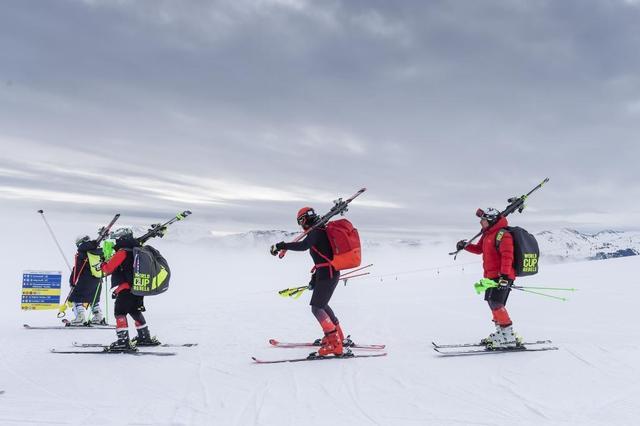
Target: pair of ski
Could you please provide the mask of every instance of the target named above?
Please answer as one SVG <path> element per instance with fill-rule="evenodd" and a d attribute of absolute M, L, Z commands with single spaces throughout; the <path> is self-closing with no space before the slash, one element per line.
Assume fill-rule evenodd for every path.
<path fill-rule="evenodd" d="M 550 340 L 537 340 L 539 341 L 525 342 L 521 343 L 519 346 L 512 348 L 491 349 L 480 343 L 446 344 L 439 344 L 432 342 L 433 348 L 440 356 L 469 356 L 476 355 L 501 354 L 515 352 L 524 352 L 543 351 L 558 350 L 558 346 L 549 346 L 553 342 Z M 541 345 L 548 345 L 546 346 L 539 346 Z"/>
<path fill-rule="evenodd" d="M 115 325 L 101 324 L 85 324 L 73 325 L 69 322 L 63 321 L 64 325 L 50 326 L 34 326 L 27 324 L 23 324 L 24 329 L 37 330 L 41 330 L 64 329 L 79 329 L 83 330 L 96 329 L 115 329 Z"/>
<path fill-rule="evenodd" d="M 344 359 L 357 358 L 365 358 L 386 356 L 387 352 L 370 353 L 366 354 L 358 353 L 354 353 L 351 349 L 362 350 L 369 350 L 373 351 L 386 349 L 384 344 L 360 344 L 354 343 L 348 335 L 344 343 L 344 354 L 340 356 L 319 356 L 315 352 L 304 358 L 293 358 L 273 360 L 264 360 L 252 357 L 253 361 L 258 364 L 290 363 L 295 362 Z M 269 342 L 273 347 L 280 348 L 303 348 L 320 347 L 320 341 L 295 343 L 293 342 L 281 342 L 275 339 L 270 339 Z"/>
<path fill-rule="evenodd" d="M 160 356 L 173 356 L 177 354 L 176 352 L 166 352 L 144 351 L 137 349 L 134 351 L 109 351 L 107 346 L 97 343 L 83 343 L 73 342 L 73 347 L 86 349 L 97 348 L 101 348 L 98 350 L 63 350 L 51 349 L 51 353 L 64 354 L 123 354 L 139 356 L 147 355 Z M 150 348 L 161 347 L 193 347 L 199 345 L 196 343 L 172 344 L 162 344 L 155 346 L 141 346 Z"/>

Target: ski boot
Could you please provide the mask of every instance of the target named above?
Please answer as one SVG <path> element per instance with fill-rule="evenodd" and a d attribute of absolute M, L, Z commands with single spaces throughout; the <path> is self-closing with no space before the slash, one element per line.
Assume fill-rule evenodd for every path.
<path fill-rule="evenodd" d="M 494 324 L 496 331 L 490 334 L 488 337 L 481 339 L 480 344 L 487 346 L 488 345 L 494 341 L 501 332 L 502 327 L 500 326 L 496 323 L 494 323 Z"/>
<path fill-rule="evenodd" d="M 76 303 L 73 307 L 73 311 L 75 315 L 74 319 L 68 322 L 68 326 L 83 326 L 87 325 L 86 309 L 82 303 Z"/>
<path fill-rule="evenodd" d="M 138 351 L 136 347 L 129 339 L 129 335 L 128 330 L 121 330 L 117 332 L 118 339 L 103 350 L 107 352 L 133 352 Z"/>
<path fill-rule="evenodd" d="M 107 325 L 106 321 L 103 315 L 99 305 L 95 305 L 92 309 L 92 317 L 90 321 L 91 326 L 92 325 Z"/>
<path fill-rule="evenodd" d="M 487 348 L 493 350 L 513 349 L 518 348 L 521 344 L 521 339 L 514 333 L 512 325 L 504 327 L 500 327 L 500 331 L 496 331 L 495 335 L 490 342 L 486 344 Z"/>
<path fill-rule="evenodd" d="M 162 343 L 154 336 L 152 337 L 147 326 L 144 327 L 137 330 L 139 336 L 132 338 L 132 342 L 136 347 L 149 346 L 158 346 Z"/>
<path fill-rule="evenodd" d="M 347 346 L 348 347 L 353 345 L 354 344 L 352 340 L 351 340 L 349 335 L 345 340 L 345 337 L 341 328 L 340 324 L 336 324 L 336 330 L 338 334 L 339 339 L 343 342 L 343 346 Z M 316 339 L 313 344 L 315 345 L 313 346 L 322 346 L 326 344 L 327 342 L 327 336 L 325 335 L 326 336 L 320 339 Z"/>
<path fill-rule="evenodd" d="M 317 355 L 322 357 L 330 355 L 341 356 L 343 355 L 343 343 L 338 334 L 337 329 L 325 335 L 326 341 L 317 351 Z"/>

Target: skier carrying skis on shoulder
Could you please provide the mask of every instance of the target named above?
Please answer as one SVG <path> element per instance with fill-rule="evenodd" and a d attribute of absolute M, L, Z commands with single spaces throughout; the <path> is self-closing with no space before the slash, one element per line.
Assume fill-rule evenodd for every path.
<path fill-rule="evenodd" d="M 477 209 L 476 215 L 481 219 L 482 235 L 477 244 L 469 244 L 464 240 L 459 241 L 456 246 L 458 250 L 464 250 L 476 254 L 482 254 L 483 261 L 484 277 L 492 280 L 499 284 L 498 287 L 491 288 L 485 291 L 484 300 L 486 300 L 491 310 L 496 331 L 480 342 L 490 348 L 510 348 L 517 347 L 520 343 L 520 338 L 514 333 L 511 319 L 505 306 L 515 278 L 515 271 L 513 266 L 514 256 L 514 247 L 512 235 L 504 228 L 508 226 L 507 218 L 502 216 L 495 208 Z"/>
<path fill-rule="evenodd" d="M 96 273 L 90 268 L 101 260 L 102 252 L 97 243 L 88 236 L 83 235 L 76 238 L 76 243 L 77 251 L 73 268 L 69 279 L 69 283 L 73 288 L 68 301 L 73 303 L 73 310 L 75 317 L 69 324 L 75 326 L 94 324 L 106 324 L 99 304 L 102 285 L 101 273 Z M 89 320 L 86 309 L 91 306 L 92 316 Z"/>
<path fill-rule="evenodd" d="M 135 350 L 137 346 L 156 346 L 161 344 L 157 338 L 151 336 L 143 312 L 146 310 L 144 306 L 144 297 L 135 295 L 131 292 L 134 276 L 134 261 L 133 248 L 142 246 L 140 242 L 133 237 L 133 231 L 129 228 L 121 228 L 111 233 L 111 238 L 115 239 L 116 243 L 114 247 L 115 253 L 108 262 L 102 264 L 100 268 L 107 275 L 111 275 L 111 286 L 115 300 L 114 313 L 116 320 L 116 326 L 117 340 L 110 345 L 108 351 L 130 351 Z M 137 330 L 137 336 L 131 342 L 129 338 L 127 315 L 131 316 L 135 322 L 135 326 Z"/>
<path fill-rule="evenodd" d="M 271 246 L 270 253 L 275 256 L 280 250 L 303 251 L 309 250 L 314 263 L 309 287 L 313 292 L 310 303 L 312 312 L 324 331 L 324 337 L 321 341 L 321 346 L 317 354 L 320 356 L 335 355 L 339 356 L 343 354 L 343 345 L 344 335 L 338 319 L 328 304 L 340 278 L 340 272 L 335 269 L 330 262 L 333 257 L 333 253 L 325 227 L 320 226 L 310 231 L 302 241 L 287 243 L 283 241 Z M 297 213 L 297 222 L 305 231 L 311 228 L 321 219 L 311 207 L 304 207 Z"/>

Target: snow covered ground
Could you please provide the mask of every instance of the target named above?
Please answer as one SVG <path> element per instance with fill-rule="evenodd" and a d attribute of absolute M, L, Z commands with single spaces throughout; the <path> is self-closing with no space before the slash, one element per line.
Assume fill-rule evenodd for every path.
<path fill-rule="evenodd" d="M 189 244 L 159 240 L 152 244 L 163 252 L 174 270 L 170 292 L 146 300 L 151 331 L 166 343 L 199 342 L 196 348 L 176 348 L 176 357 L 150 357 L 50 354 L 49 348 L 68 349 L 73 341 L 110 343 L 115 337 L 114 330 L 24 330 L 21 324 L 55 325 L 55 311 L 23 312 L 19 309 L 21 272 L 26 269 L 66 269 L 37 216 L 24 218 L 5 231 L 0 278 L 0 391 L 0 425 L 50 424 L 87 425 L 636 425 L 640 416 L 640 339 L 637 304 L 640 288 L 636 280 L 640 257 L 543 265 L 540 275 L 519 280 L 520 285 L 578 287 L 568 303 L 514 291 L 508 305 L 517 331 L 527 339 L 551 338 L 561 349 L 554 352 L 500 354 L 477 357 L 441 358 L 431 349 L 431 340 L 448 343 L 474 341 L 491 332 L 490 312 L 480 296 L 475 294 L 472 285 L 480 276 L 479 257 L 462 253 L 455 262 L 446 253 L 450 247 L 373 248 L 365 252 L 365 262 L 375 262 L 372 277 L 340 285 L 331 304 L 347 332 L 362 343 L 387 343 L 389 356 L 381 358 L 266 365 L 252 364 L 250 356 L 271 359 L 306 355 L 309 350 L 270 348 L 268 338 L 297 341 L 318 338 L 321 332 L 309 310 L 307 293 L 300 300 L 281 299 L 276 290 L 306 283 L 311 262 L 306 254 L 289 253 L 283 261 L 269 256 L 267 247 L 219 250 L 209 244 Z M 72 254 L 73 222 L 57 228 L 62 243 Z"/>

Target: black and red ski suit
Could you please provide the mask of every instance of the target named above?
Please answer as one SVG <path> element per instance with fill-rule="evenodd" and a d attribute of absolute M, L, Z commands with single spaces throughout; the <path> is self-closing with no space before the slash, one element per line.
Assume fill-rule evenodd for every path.
<path fill-rule="evenodd" d="M 309 283 L 313 290 L 313 294 L 310 303 L 314 315 L 321 324 L 327 316 L 335 326 L 339 325 L 339 321 L 328 304 L 338 283 L 340 276 L 340 272 L 334 269 L 331 265 L 328 260 L 333 259 L 333 252 L 327 235 L 326 228 L 322 227 L 318 227 L 310 231 L 304 239 L 298 242 L 285 243 L 284 250 L 299 251 L 309 251 L 314 263 L 311 279 Z"/>
<path fill-rule="evenodd" d="M 515 271 L 513 267 L 514 251 L 513 238 L 509 232 L 504 229 L 500 243 L 501 244 L 497 244 L 496 237 L 499 231 L 508 226 L 508 220 L 504 217 L 500 217 L 495 224 L 484 230 L 480 239 L 477 244 L 468 244 L 464 249 L 475 254 L 482 254 L 483 261 L 484 277 L 492 280 L 498 282 L 501 278 L 507 281 L 508 285 L 488 289 L 485 293 L 484 299 L 487 301 L 492 312 L 494 322 L 502 326 L 510 326 L 512 322 L 505 307 L 513 283 L 515 279 Z"/>
<path fill-rule="evenodd" d="M 146 326 L 146 321 L 142 312 L 145 311 L 143 296 L 138 296 L 131 293 L 132 284 L 134 276 L 133 263 L 133 247 L 140 245 L 133 238 L 128 241 L 121 241 L 117 242 L 115 248 L 116 252 L 110 260 L 102 265 L 101 269 L 107 275 L 111 275 L 111 287 L 115 296 L 114 315 L 116 319 L 116 330 L 123 330 L 128 329 L 127 314 L 134 319 L 136 328 L 139 329 Z"/>

